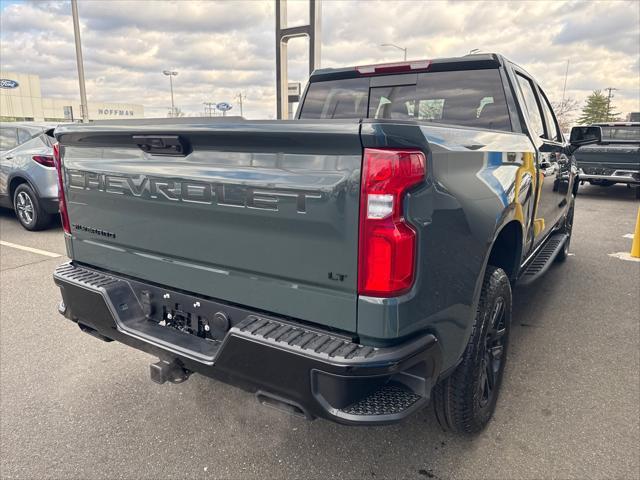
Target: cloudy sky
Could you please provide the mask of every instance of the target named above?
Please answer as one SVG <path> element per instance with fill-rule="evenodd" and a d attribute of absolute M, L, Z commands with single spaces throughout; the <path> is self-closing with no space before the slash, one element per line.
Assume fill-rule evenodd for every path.
<path fill-rule="evenodd" d="M 503 53 L 536 77 L 553 101 L 561 99 L 566 65 L 570 61 L 566 95 L 582 102 L 592 90 L 616 87 L 614 103 L 620 112 L 640 111 L 640 1 L 605 1 L 601 3 L 579 1 L 447 2 L 425 1 L 358 1 L 324 0 L 322 7 L 322 67 L 332 67 L 402 60 L 402 52 L 378 44 L 392 42 L 407 47 L 410 60 L 462 55 L 475 48 Z M 203 114 L 203 101 L 234 103 L 234 113 L 238 111 L 236 96 L 240 91 L 246 96 L 244 113 L 247 118 L 273 118 L 275 114 L 274 1 L 121 1 L 79 0 L 88 101 L 143 103 L 147 116 L 166 116 L 170 102 L 168 79 L 161 74 L 163 69 L 174 68 L 180 72 L 175 82 L 176 105 L 189 115 Z M 24 1 L 0 0 L 0 59 L 2 71 L 40 74 L 44 96 L 67 98 L 79 97 L 70 3 L 66 1 Z M 290 42 L 289 80 L 306 81 L 306 44 L 304 40 Z M 305 2 L 289 1 L 289 26 L 303 23 L 306 18 Z"/>

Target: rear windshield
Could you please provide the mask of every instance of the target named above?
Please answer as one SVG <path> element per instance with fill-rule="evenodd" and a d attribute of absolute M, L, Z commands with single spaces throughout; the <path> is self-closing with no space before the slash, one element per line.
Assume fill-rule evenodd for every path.
<path fill-rule="evenodd" d="M 640 142 L 640 126 L 601 126 L 602 134 L 602 141 L 625 141 Z"/>
<path fill-rule="evenodd" d="M 476 70 L 420 73 L 417 77 L 417 83 L 375 87 L 370 87 L 370 78 L 357 78 L 311 83 L 300 112 L 300 119 L 376 118 L 420 121 L 510 131 L 511 127 L 504 92 L 498 70 Z"/>
<path fill-rule="evenodd" d="M 310 119 L 328 119 L 361 118 L 366 116 L 369 88 L 369 78 L 356 78 L 349 79 L 310 83 L 299 118 Z"/>

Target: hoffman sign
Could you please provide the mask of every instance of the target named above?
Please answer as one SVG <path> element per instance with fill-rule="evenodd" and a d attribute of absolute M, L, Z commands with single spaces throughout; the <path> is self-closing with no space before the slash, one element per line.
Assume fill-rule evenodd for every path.
<path fill-rule="evenodd" d="M 101 108 L 99 109 L 98 110 L 98 114 L 101 115 L 127 116 L 133 116 L 135 111 L 126 109 L 125 110 L 121 109 L 115 109 Z"/>
<path fill-rule="evenodd" d="M 17 81 L 9 79 L 0 79 L 0 88 L 9 89 L 18 88 L 19 84 Z"/>

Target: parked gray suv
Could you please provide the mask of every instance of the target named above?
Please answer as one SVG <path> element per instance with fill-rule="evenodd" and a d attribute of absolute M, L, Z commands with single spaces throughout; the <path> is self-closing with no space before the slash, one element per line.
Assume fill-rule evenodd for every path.
<path fill-rule="evenodd" d="M 54 163 L 53 150 L 54 139 L 52 135 L 56 125 L 50 124 L 12 123 L 0 123 L 0 207 L 14 209 L 21 225 L 28 230 L 40 230 L 48 227 L 58 212 L 58 197 L 57 176 Z"/>

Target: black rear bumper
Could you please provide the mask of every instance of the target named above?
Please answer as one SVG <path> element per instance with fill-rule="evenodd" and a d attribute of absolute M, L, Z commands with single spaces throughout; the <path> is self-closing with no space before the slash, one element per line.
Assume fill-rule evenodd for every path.
<path fill-rule="evenodd" d="M 208 299 L 197 297 L 71 263 L 59 266 L 54 275 L 55 283 L 60 287 L 63 299 L 59 311 L 76 323 L 85 331 L 104 340 L 115 340 L 157 356 L 167 362 L 178 363 L 184 368 L 243 388 L 256 394 L 260 400 L 312 418 L 322 417 L 345 424 L 387 424 L 402 420 L 428 403 L 431 389 L 440 372 L 441 352 L 436 337 L 428 334 L 392 347 L 382 348 L 362 345 L 345 336 Z M 170 298 L 184 305 L 196 305 L 204 312 L 224 313 L 228 321 L 223 333 L 207 339 L 164 326 L 150 317 L 149 299 Z"/>

